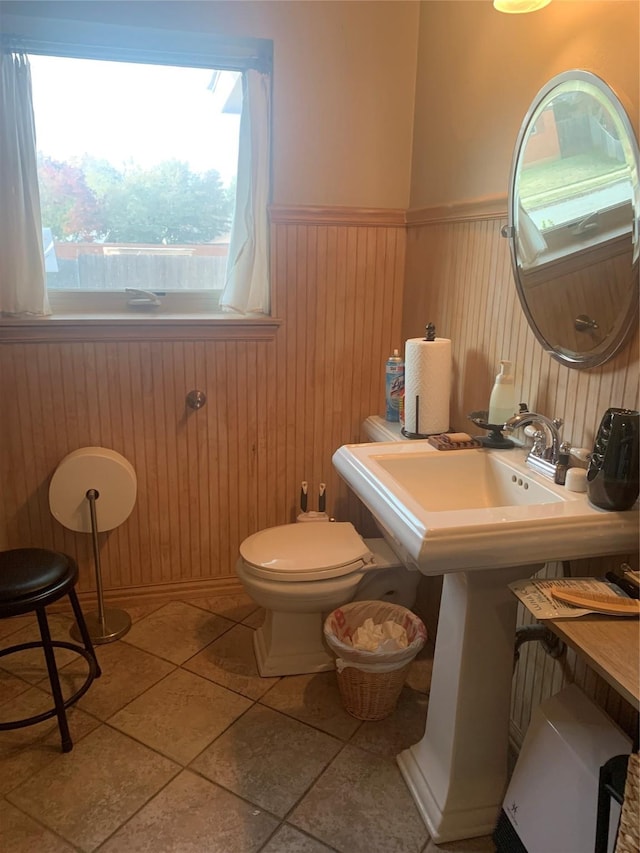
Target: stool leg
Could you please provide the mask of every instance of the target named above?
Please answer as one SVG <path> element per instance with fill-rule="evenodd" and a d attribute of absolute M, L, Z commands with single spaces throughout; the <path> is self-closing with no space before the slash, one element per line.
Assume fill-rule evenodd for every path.
<path fill-rule="evenodd" d="M 96 670 L 96 677 L 101 676 L 101 669 L 98 662 L 94 647 L 87 628 L 86 623 L 74 588 L 69 590 L 69 598 L 71 602 L 77 626 L 85 648 L 92 656 L 95 662 Z"/>
<path fill-rule="evenodd" d="M 596 832 L 594 853 L 607 853 L 609 826 L 610 804 L 610 796 L 607 787 L 610 780 L 610 773 L 606 764 L 600 767 L 599 778 L 599 783 L 597 805 L 597 811 Z"/>
<path fill-rule="evenodd" d="M 54 700 L 62 744 L 62 752 L 69 752 L 73 749 L 73 745 L 69 730 L 59 678 L 46 613 L 44 608 L 36 608 L 37 615 L 49 677 L 52 692 Z"/>

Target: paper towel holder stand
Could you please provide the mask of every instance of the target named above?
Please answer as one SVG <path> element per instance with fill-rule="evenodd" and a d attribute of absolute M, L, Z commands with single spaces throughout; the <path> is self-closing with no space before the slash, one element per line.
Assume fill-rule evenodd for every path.
<path fill-rule="evenodd" d="M 412 432 L 406 429 L 406 426 L 402 426 L 401 433 L 405 438 L 413 440 L 420 440 L 427 439 L 432 435 L 441 434 L 446 431 L 440 430 L 436 433 L 423 434 L 417 431 L 418 426 L 420 422 L 420 397 L 416 394 L 415 401 L 415 421 L 416 431 Z M 436 328 L 434 324 L 430 322 L 426 325 L 424 341 L 433 342 L 436 340 Z M 447 431 L 451 429 L 449 427 Z"/>
<path fill-rule="evenodd" d="M 406 429 L 406 425 L 401 428 L 401 433 L 406 439 L 417 440 L 428 439 L 430 435 L 441 434 L 444 432 L 440 429 L 437 433 L 424 434 L 417 432 L 412 432 Z M 416 395 L 415 402 L 415 416 L 416 428 L 419 423 L 420 401 L 419 395 Z"/>

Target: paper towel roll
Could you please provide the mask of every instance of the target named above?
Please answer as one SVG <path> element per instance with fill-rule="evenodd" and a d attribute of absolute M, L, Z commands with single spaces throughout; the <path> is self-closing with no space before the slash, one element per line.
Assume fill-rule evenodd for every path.
<path fill-rule="evenodd" d="M 87 490 L 94 489 L 100 494 L 95 503 L 98 532 L 107 531 L 118 526 L 128 518 L 135 504 L 137 488 L 137 481 L 134 469 L 125 457 L 113 450 L 101 447 L 84 447 L 70 453 L 60 462 L 51 480 L 49 491 L 49 504 L 52 515 L 64 526 L 78 532 L 91 532 L 90 506 L 86 496 Z"/>
<path fill-rule="evenodd" d="M 451 340 L 437 337 L 433 342 L 420 338 L 406 340 L 405 349 L 405 384 L 404 427 L 406 432 L 411 434 L 430 435 L 446 432 L 449 428 L 450 389 L 451 385 Z"/>

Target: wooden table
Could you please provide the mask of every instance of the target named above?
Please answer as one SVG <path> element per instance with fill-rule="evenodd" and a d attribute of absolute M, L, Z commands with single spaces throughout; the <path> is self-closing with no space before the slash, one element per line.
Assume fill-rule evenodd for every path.
<path fill-rule="evenodd" d="M 615 617 L 594 614 L 575 618 L 548 620 L 544 620 L 544 624 L 579 654 L 585 658 L 591 668 L 610 684 L 623 697 L 637 709 L 640 709 L 640 622 L 637 618 Z"/>

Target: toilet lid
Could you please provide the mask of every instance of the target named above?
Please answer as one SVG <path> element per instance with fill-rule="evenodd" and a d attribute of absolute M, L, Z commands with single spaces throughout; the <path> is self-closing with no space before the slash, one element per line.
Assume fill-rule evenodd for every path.
<path fill-rule="evenodd" d="M 324 522 L 310 522 L 283 525 L 265 529 L 250 536 L 240 544 L 240 553 L 244 562 L 257 576 L 281 580 L 312 580 L 334 577 L 347 574 L 362 567 L 373 560 L 372 554 L 351 523 Z"/>

